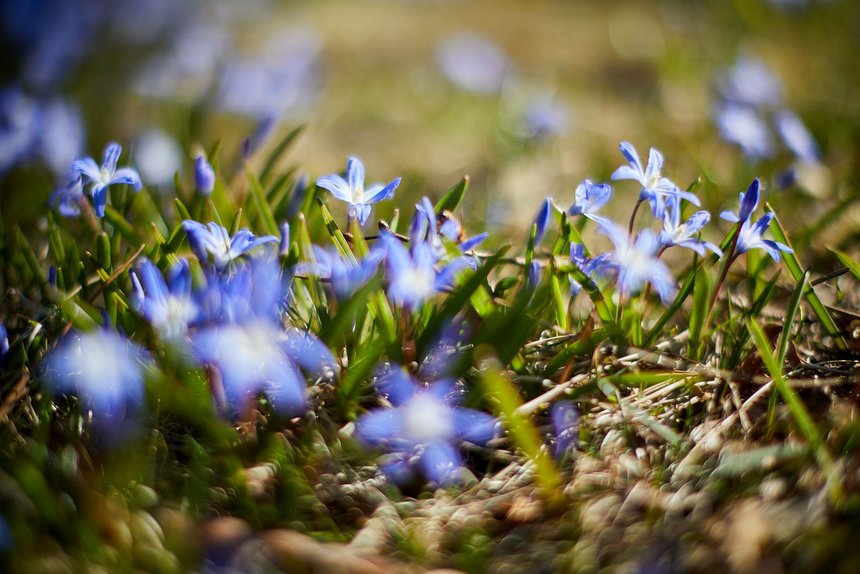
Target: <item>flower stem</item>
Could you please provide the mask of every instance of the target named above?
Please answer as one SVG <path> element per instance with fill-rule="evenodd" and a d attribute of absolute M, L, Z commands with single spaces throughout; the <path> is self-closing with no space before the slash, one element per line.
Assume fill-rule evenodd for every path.
<path fill-rule="evenodd" d="M 727 277 L 728 271 L 734 261 L 737 257 L 736 251 L 740 230 L 740 225 L 738 225 L 731 243 L 726 260 L 715 288 L 710 300 L 707 314 L 703 326 L 703 333 L 708 328 L 716 301 Z"/>
<path fill-rule="evenodd" d="M 635 218 L 640 207 L 643 202 L 644 201 L 640 198 L 635 205 L 629 221 L 628 230 L 628 234 L 631 238 L 633 235 L 634 224 Z"/>

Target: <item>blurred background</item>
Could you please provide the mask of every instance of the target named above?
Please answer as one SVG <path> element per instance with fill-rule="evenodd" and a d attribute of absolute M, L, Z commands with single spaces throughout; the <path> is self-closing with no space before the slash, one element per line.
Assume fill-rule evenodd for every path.
<path fill-rule="evenodd" d="M 99 156 L 107 141 L 118 140 L 150 190 L 173 195 L 174 172 L 190 182 L 192 157 L 221 139 L 220 170 L 228 182 L 240 163 L 243 145 L 253 164 L 295 126 L 306 127 L 287 160 L 313 177 L 343 170 L 349 154 L 364 159 L 369 183 L 404 176 L 395 204 L 404 208 L 424 194 L 436 198 L 466 173 L 472 177 L 471 198 L 463 216 L 467 224 L 502 232 L 526 227 L 546 195 L 566 209 L 580 180 L 604 181 L 623 160 L 616 146 L 629 139 L 645 158 L 651 145 L 666 155 L 664 173 L 683 188 L 701 175 L 700 195 L 707 209 L 727 208 L 755 175 L 763 178 L 770 197 L 786 216 L 807 220 L 855 194 L 860 153 L 857 94 L 860 77 L 860 2 L 828 0 L 664 0 L 660 1 L 360 0 L 315 2 L 155 0 L 4 0 L 0 6 L 0 75 L 0 206 L 5 220 L 27 228 L 44 214 L 51 192 L 68 180 L 68 166 L 75 156 Z M 843 242 L 856 233 L 857 217 L 848 209 L 836 227 L 827 231 Z M 631 200 L 612 203 L 626 212 L 638 192 L 632 182 L 620 182 L 615 188 Z M 389 203 L 374 212 L 383 218 L 394 208 Z"/>

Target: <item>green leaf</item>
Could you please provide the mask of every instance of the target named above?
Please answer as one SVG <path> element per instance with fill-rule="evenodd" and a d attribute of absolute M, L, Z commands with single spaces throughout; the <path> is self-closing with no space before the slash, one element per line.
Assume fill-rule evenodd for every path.
<path fill-rule="evenodd" d="M 849 271 L 857 280 L 860 280 L 860 265 L 849 255 L 841 251 L 834 249 L 830 249 L 837 257 L 840 261 Z"/>
<path fill-rule="evenodd" d="M 454 212 L 460 204 L 469 185 L 470 179 L 466 174 L 460 181 L 450 188 L 436 204 L 435 209 L 436 213 L 439 214 L 446 210 Z"/>
<path fill-rule="evenodd" d="M 144 241 L 135 230 L 131 223 L 121 214 L 111 206 L 107 204 L 105 211 L 105 220 L 112 224 L 117 232 L 131 245 L 136 246 L 141 245 Z"/>
<path fill-rule="evenodd" d="M 265 233 L 277 236 L 279 235 L 278 227 L 259 181 L 246 163 L 245 170 L 252 194 L 255 199 L 259 214 L 261 217 Z"/>
<path fill-rule="evenodd" d="M 691 358 L 696 361 L 700 360 L 703 347 L 701 339 L 708 311 L 708 306 L 711 293 L 710 277 L 707 271 L 703 268 L 699 268 L 695 275 L 695 281 L 693 297 L 693 306 L 691 312 L 689 324 L 689 331 L 688 352 Z"/>
<path fill-rule="evenodd" d="M 824 305 L 815 292 L 813 287 L 808 284 L 805 290 L 806 298 L 827 333 L 833 337 L 838 347 L 843 350 L 848 348 L 846 343 L 840 331 Z M 804 272 L 795 252 L 782 253 L 782 258 L 786 267 L 796 282 L 801 282 Z M 791 243 L 778 217 L 775 214 L 770 226 L 776 240 L 791 247 Z M 772 211 L 770 205 L 766 204 L 768 209 Z"/>
<path fill-rule="evenodd" d="M 261 171 L 259 181 L 264 184 L 269 178 L 272 171 L 280 157 L 286 152 L 296 139 L 304 130 L 304 126 L 299 126 L 287 133 L 274 148 L 267 158 Z"/>
<path fill-rule="evenodd" d="M 792 334 L 792 326 L 799 310 L 803 295 L 808 285 L 809 272 L 808 271 L 803 274 L 802 278 L 795 289 L 788 307 L 785 313 L 783 327 L 780 334 L 777 346 L 777 362 L 780 366 L 785 364 L 785 359 Z"/>
<path fill-rule="evenodd" d="M 758 351 L 773 381 L 774 386 L 786 402 L 799 429 L 814 450 L 823 467 L 828 468 L 832 465 L 832 461 L 815 423 L 803 403 L 784 378 L 781 364 L 778 363 L 777 359 L 763 330 L 755 320 L 747 319 L 747 328 L 752 336 Z"/>
<path fill-rule="evenodd" d="M 511 381 L 502 375 L 499 365 L 487 361 L 483 367 L 480 380 L 481 386 L 495 413 L 504 423 L 510 434 L 512 441 L 535 466 L 535 478 L 542 496 L 551 503 L 558 502 L 561 492 L 561 480 L 559 471 L 546 449 L 542 447 L 540 435 L 528 416 L 517 411 L 522 404 L 522 399 Z"/>

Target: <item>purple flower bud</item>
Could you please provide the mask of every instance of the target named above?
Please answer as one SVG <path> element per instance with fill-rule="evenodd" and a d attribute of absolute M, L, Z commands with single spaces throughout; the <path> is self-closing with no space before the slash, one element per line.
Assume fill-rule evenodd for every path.
<path fill-rule="evenodd" d="M 195 160 L 195 185 L 198 193 L 205 196 L 209 196 L 213 191 L 216 178 L 215 172 L 207 160 L 205 156 L 201 154 Z"/>
<path fill-rule="evenodd" d="M 550 416 L 555 440 L 554 453 L 556 459 L 560 459 L 572 448 L 576 448 L 579 437 L 579 412 L 575 405 L 569 401 L 562 400 L 553 404 L 550 412 Z"/>

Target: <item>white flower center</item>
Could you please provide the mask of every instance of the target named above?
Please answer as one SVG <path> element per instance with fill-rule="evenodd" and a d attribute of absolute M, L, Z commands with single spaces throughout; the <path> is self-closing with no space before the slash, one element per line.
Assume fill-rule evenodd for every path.
<path fill-rule="evenodd" d="M 412 398 L 404 408 L 405 412 L 405 430 L 408 438 L 417 443 L 427 443 L 437 440 L 447 440 L 452 436 L 454 429 L 451 409 L 426 393 L 421 393 Z"/>

